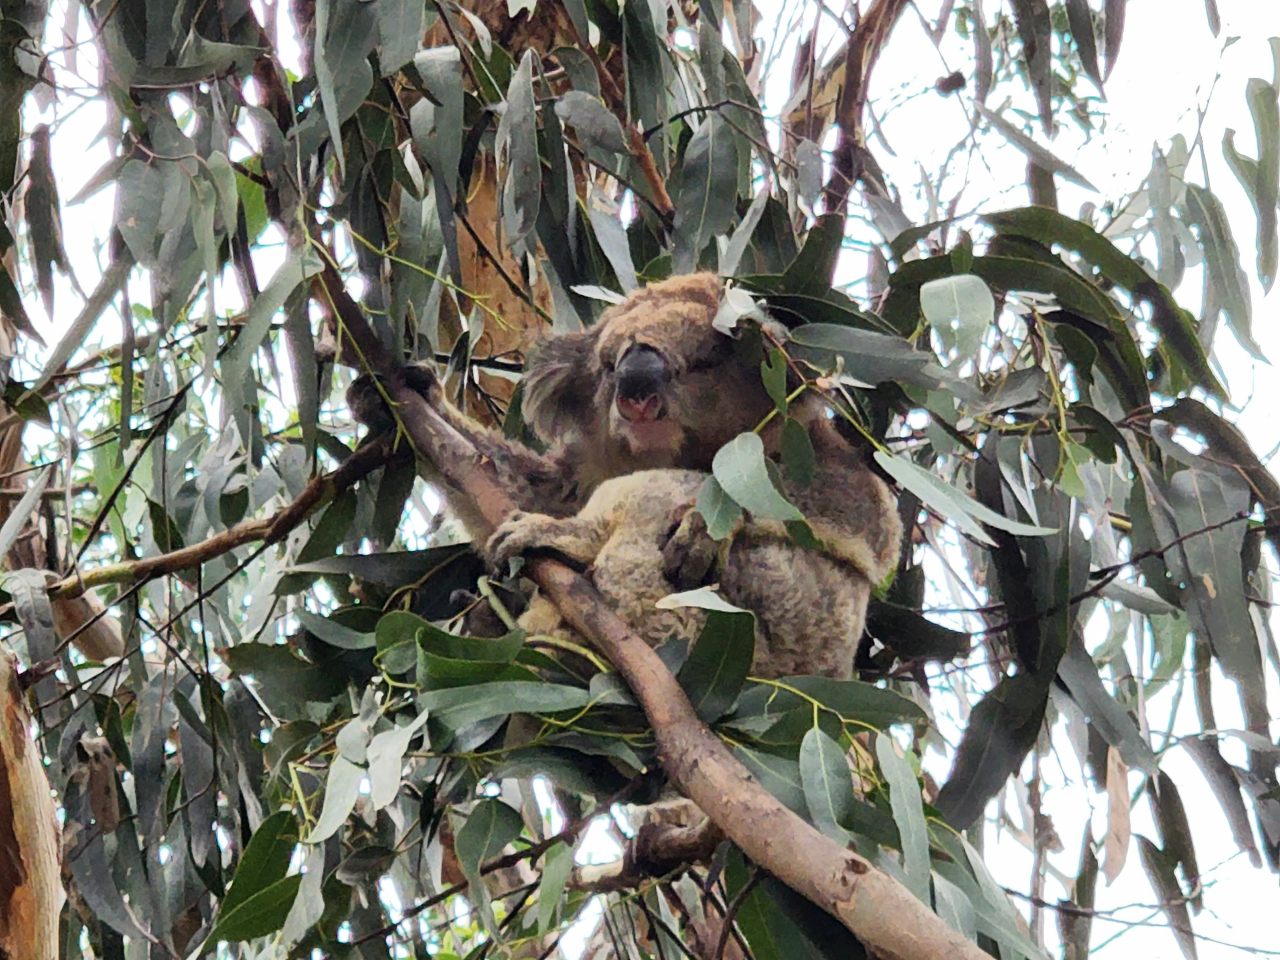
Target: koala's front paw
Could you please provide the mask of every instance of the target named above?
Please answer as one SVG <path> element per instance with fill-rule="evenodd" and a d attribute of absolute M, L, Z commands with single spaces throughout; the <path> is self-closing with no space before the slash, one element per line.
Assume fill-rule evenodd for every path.
<path fill-rule="evenodd" d="M 419 394 L 433 407 L 438 407 L 443 401 L 443 389 L 435 365 L 431 363 L 413 363 L 405 366 L 402 371 L 402 375 L 405 385 Z"/>
<path fill-rule="evenodd" d="M 380 383 L 373 374 L 365 373 L 356 378 L 349 387 L 346 394 L 347 403 L 354 419 L 369 428 L 370 435 L 384 432 L 394 428 L 396 420 L 388 406 L 384 392 L 386 388 L 385 381 Z M 415 363 L 404 366 L 400 374 L 405 385 L 423 397 L 429 405 L 439 407 L 443 400 L 442 388 L 434 366 L 430 364 Z"/>
<path fill-rule="evenodd" d="M 536 548 L 552 546 L 556 538 L 556 529 L 562 522 L 548 515 L 515 511 L 496 529 L 487 542 L 484 551 L 485 557 L 491 567 L 500 572 L 505 572 L 509 561 Z"/>
<path fill-rule="evenodd" d="M 678 590 L 688 590 L 703 586 L 713 577 L 719 544 L 709 536 L 705 519 L 699 511 L 683 505 L 671 518 L 675 529 L 662 549 L 665 576 Z"/>

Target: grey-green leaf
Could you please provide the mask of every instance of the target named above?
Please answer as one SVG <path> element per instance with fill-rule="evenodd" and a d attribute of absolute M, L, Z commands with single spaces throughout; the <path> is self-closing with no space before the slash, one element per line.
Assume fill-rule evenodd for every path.
<path fill-rule="evenodd" d="M 357 797 L 360 783 L 365 775 L 365 769 L 339 755 L 335 757 L 330 767 L 326 781 L 324 801 L 319 819 L 307 838 L 307 842 L 313 844 L 326 840 L 340 828 L 353 808 Z"/>
<path fill-rule="evenodd" d="M 718 113 L 710 113 L 692 137 L 685 152 L 676 204 L 674 269 L 676 273 L 693 272 L 704 247 L 716 236 L 725 233 L 732 223 L 735 212 L 737 173 L 737 149 L 732 129 Z"/>
<path fill-rule="evenodd" d="M 465 823 L 456 833 L 455 848 L 462 871 L 474 882 L 479 879 L 481 867 L 487 861 L 497 856 L 506 845 L 518 837 L 523 827 L 523 820 L 516 810 L 496 799 L 485 799 L 476 804 Z"/>
<path fill-rule="evenodd" d="M 572 90 L 565 93 L 556 104 L 555 112 L 564 123 L 574 128 L 583 146 L 594 146 L 616 154 L 627 154 L 629 149 L 620 123 L 599 98 L 587 92 Z"/>
<path fill-rule="evenodd" d="M 919 785 L 909 764 L 898 753 L 889 735 L 882 733 L 876 737 L 876 753 L 881 769 L 889 783 L 891 808 L 902 840 L 904 869 L 908 887 L 923 903 L 930 904 L 930 870 L 928 829 L 924 818 L 923 805 Z"/>
<path fill-rule="evenodd" d="M 763 442 L 756 433 L 744 432 L 719 450 L 713 460 L 713 474 L 722 489 L 739 505 L 758 519 L 787 521 L 804 519 L 802 513 L 784 498 L 773 484 L 765 464 Z"/>
<path fill-rule="evenodd" d="M 536 115 L 532 73 L 535 56 L 532 50 L 526 52 L 507 89 L 506 107 L 497 131 L 496 150 L 504 171 L 501 199 L 504 225 L 509 246 L 524 239 L 534 228 L 537 219 L 541 194 L 541 165 L 538 157 Z"/>
<path fill-rule="evenodd" d="M 946 349 L 956 348 L 959 362 L 976 357 L 978 349 L 995 316 L 995 300 L 985 281 L 973 274 L 962 274 L 927 282 L 920 287 L 920 300 L 922 312 L 937 333 Z"/>
<path fill-rule="evenodd" d="M 715 477 L 711 476 L 706 479 L 700 489 L 696 504 L 696 508 L 706 521 L 709 535 L 716 540 L 722 540 L 729 536 L 742 515 L 742 508 L 734 499 L 727 494 Z"/>
<path fill-rule="evenodd" d="M 993 545 L 992 541 L 978 524 L 983 523 L 1020 536 L 1046 536 L 1057 532 L 1056 528 L 1049 528 L 1022 523 L 998 514 L 928 471 L 908 460 L 879 451 L 875 453 L 875 461 L 898 482 L 921 498 L 924 503 L 955 523 L 964 531 L 984 544 Z"/>
<path fill-rule="evenodd" d="M 806 733 L 801 743 L 799 764 L 803 788 L 810 815 L 816 828 L 842 846 L 850 841 L 843 824 L 849 823 L 855 799 L 849 767 L 844 754 L 836 742 L 816 726 Z"/>
<path fill-rule="evenodd" d="M 590 693 L 579 688 L 533 681 L 497 681 L 460 687 L 433 690 L 423 694 L 419 701 L 420 706 L 456 730 L 488 718 L 513 713 L 550 713 L 584 708 L 590 701 Z"/>

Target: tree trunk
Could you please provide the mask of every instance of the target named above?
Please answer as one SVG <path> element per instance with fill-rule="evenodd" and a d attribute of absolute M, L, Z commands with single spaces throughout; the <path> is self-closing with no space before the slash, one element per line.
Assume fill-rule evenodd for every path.
<path fill-rule="evenodd" d="M 10 960 L 54 960 L 58 951 L 58 921 L 65 894 L 60 881 L 59 831 L 52 797 L 38 748 L 30 736 L 31 722 L 16 675 L 16 660 L 8 650 L 0 646 L 0 956 Z"/>

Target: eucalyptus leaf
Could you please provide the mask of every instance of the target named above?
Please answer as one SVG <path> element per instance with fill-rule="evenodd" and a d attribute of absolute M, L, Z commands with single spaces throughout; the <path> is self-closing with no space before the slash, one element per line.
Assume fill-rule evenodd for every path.
<path fill-rule="evenodd" d="M 713 609 L 708 612 L 707 618 L 699 637 L 680 671 L 678 678 L 696 712 L 706 722 L 713 722 L 731 708 L 749 673 L 755 644 L 755 617 L 747 612 L 730 613 Z"/>
<path fill-rule="evenodd" d="M 855 802 L 850 771 L 844 753 L 835 742 L 817 727 L 813 727 L 805 735 L 800 748 L 799 764 L 804 792 L 809 812 L 815 826 L 829 838 L 842 845 L 848 843 L 849 837 L 843 824 L 850 822 L 852 809 Z"/>
<path fill-rule="evenodd" d="M 943 516 L 955 522 L 959 528 L 982 543 L 989 545 L 995 544 L 979 525 L 986 524 L 1020 536 L 1047 536 L 1057 532 L 1056 528 L 1049 528 L 1022 523 L 998 514 L 912 462 L 900 457 L 895 457 L 878 450 L 875 455 L 876 462 L 898 482 Z"/>
<path fill-rule="evenodd" d="M 584 146 L 593 146 L 617 154 L 629 154 L 629 148 L 619 122 L 598 97 L 584 91 L 572 90 L 564 94 L 555 105 L 555 113 L 567 125 L 573 127 Z"/>
<path fill-rule="evenodd" d="M 890 801 L 903 846 L 903 864 L 908 888 L 924 903 L 930 904 L 930 866 L 928 829 L 925 821 L 919 785 L 911 768 L 899 754 L 889 735 L 882 733 L 876 737 L 876 756 L 890 787 Z"/>
<path fill-rule="evenodd" d="M 763 442 L 757 433 L 745 432 L 723 446 L 713 459 L 713 475 L 723 491 L 745 510 L 758 519 L 789 521 L 803 519 L 803 515 L 775 487 L 765 464 Z"/>
<path fill-rule="evenodd" d="M 685 149 L 675 215 L 676 248 L 674 259 L 675 273 L 692 272 L 704 247 L 716 236 L 726 233 L 735 215 L 737 150 L 733 132 L 727 121 L 716 112 L 708 114 Z"/>

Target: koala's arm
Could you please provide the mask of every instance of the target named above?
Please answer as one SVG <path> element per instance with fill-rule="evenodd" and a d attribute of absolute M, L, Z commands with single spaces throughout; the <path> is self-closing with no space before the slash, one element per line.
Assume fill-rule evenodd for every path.
<path fill-rule="evenodd" d="M 406 385 L 418 393 L 494 467 L 502 484 L 510 493 L 520 509 L 559 516 L 573 513 L 577 507 L 577 486 L 568 458 L 559 447 L 544 455 L 507 438 L 498 431 L 477 423 L 446 400 L 434 369 L 425 363 L 405 366 L 401 373 Z M 348 405 L 355 419 L 369 428 L 370 435 L 395 429 L 396 420 L 379 385 L 372 376 L 365 374 L 355 380 L 347 391 Z M 446 486 L 445 492 L 450 504 L 473 536 L 487 532 L 484 522 L 473 510 L 464 492 Z"/>
<path fill-rule="evenodd" d="M 612 533 L 611 525 L 606 518 L 577 516 L 564 518 L 553 517 L 545 514 L 516 512 L 500 525 L 485 545 L 485 555 L 490 564 L 499 571 L 505 570 L 508 561 L 531 552 L 553 553 L 584 567 L 590 566 Z"/>

